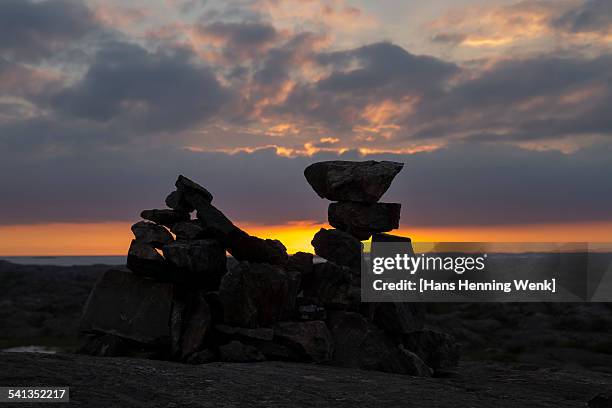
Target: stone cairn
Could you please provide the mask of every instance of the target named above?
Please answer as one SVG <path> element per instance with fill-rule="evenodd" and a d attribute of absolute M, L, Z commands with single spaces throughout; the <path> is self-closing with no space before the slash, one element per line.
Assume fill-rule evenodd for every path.
<path fill-rule="evenodd" d="M 80 327 L 84 340 L 79 352 L 99 356 L 128 356 L 170 360 L 198 364 L 216 361 L 237 362 L 272 360 L 309 362 L 429 377 L 436 370 L 457 365 L 459 349 L 453 338 L 447 334 L 424 328 L 424 310 L 417 305 L 408 303 L 361 303 L 359 275 L 362 240 L 410 240 L 382 233 L 398 228 L 400 204 L 378 202 L 402 167 L 401 163 L 329 161 L 312 164 L 305 171 L 306 179 L 321 197 L 336 201 L 329 206 L 329 223 L 337 229 L 321 229 L 312 240 L 315 253 L 326 261 L 314 260 L 313 254 L 301 252 L 289 256 L 281 241 L 254 237 L 240 229 L 212 204 L 213 197 L 209 191 L 184 176 L 178 176 L 175 189 L 166 199 L 167 209 L 144 210 L 141 215 L 144 220 L 131 227 L 134 237 L 128 253 L 127 270 L 113 269 L 106 272 L 95 285 L 85 306 Z"/>

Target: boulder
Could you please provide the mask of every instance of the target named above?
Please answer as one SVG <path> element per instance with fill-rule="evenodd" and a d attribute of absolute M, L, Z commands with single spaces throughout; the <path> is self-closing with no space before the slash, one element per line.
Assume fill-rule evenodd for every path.
<path fill-rule="evenodd" d="M 169 324 L 172 305 L 172 285 L 153 281 L 127 272 L 111 269 L 101 276 L 95 285 L 86 303 L 80 326 L 80 331 L 88 333 L 107 333 L 146 344 L 164 345 L 168 343 L 170 332 Z"/>
<path fill-rule="evenodd" d="M 218 289 L 221 278 L 226 273 L 226 257 L 225 250 L 221 244 L 217 241 L 212 239 L 202 239 L 204 240 L 184 241 L 176 241 L 164 246 L 163 251 L 168 262 L 172 267 L 172 279 L 176 282 L 196 285 L 198 287 L 210 290 L 214 290 Z"/>
<path fill-rule="evenodd" d="M 183 319 L 183 329 L 181 337 L 181 354 L 183 358 L 193 353 L 202 349 L 206 337 L 211 329 L 212 319 L 210 309 L 204 297 L 204 293 L 200 292 L 195 292 L 190 300 Z"/>
<path fill-rule="evenodd" d="M 435 369 L 441 369 L 457 366 L 460 356 L 460 346 L 451 335 L 430 329 L 424 329 L 402 335 L 402 343 L 404 347 L 418 355 L 431 367 Z"/>
<path fill-rule="evenodd" d="M 229 362 L 251 362 L 264 361 L 265 357 L 255 346 L 246 345 L 238 341 L 233 341 L 225 345 L 219 346 L 220 357 L 222 361 Z"/>
<path fill-rule="evenodd" d="M 210 204 L 213 199 L 212 195 L 208 190 L 197 183 L 182 175 L 179 175 L 175 183 L 176 188 L 178 193 L 180 193 L 180 198 L 183 199 L 193 207 L 197 208 L 196 203 L 205 202 Z"/>
<path fill-rule="evenodd" d="M 228 245 L 228 251 L 237 261 L 247 261 L 257 263 L 282 264 L 286 263 L 288 256 L 285 246 L 278 240 L 267 239 L 263 239 L 245 234 L 235 234 L 230 241 Z"/>
<path fill-rule="evenodd" d="M 285 270 L 295 270 L 300 272 L 302 276 L 306 276 L 311 274 L 313 270 L 313 261 L 314 255 L 310 253 L 302 252 L 297 252 L 289 257 L 285 265 Z"/>
<path fill-rule="evenodd" d="M 399 228 L 399 224 L 401 204 L 395 203 L 376 203 L 372 204 L 353 202 L 338 202 L 336 203 L 331 203 L 328 208 L 328 218 L 329 224 L 335 228 L 349 233 L 360 240 L 367 240 L 371 236 L 373 232 L 384 232 Z"/>
<path fill-rule="evenodd" d="M 380 243 L 394 243 L 401 244 L 403 251 L 411 256 L 414 256 L 414 251 L 412 246 L 412 242 L 410 238 L 396 235 L 381 233 L 373 233 L 372 236 L 372 250 L 375 250 L 376 246 Z"/>
<path fill-rule="evenodd" d="M 114 335 L 106 334 L 102 335 L 87 335 L 82 345 L 75 351 L 80 354 L 103 357 L 109 357 L 124 356 L 128 353 L 129 347 L 126 340 Z"/>
<path fill-rule="evenodd" d="M 177 211 L 172 209 L 152 209 L 148 210 L 143 210 L 140 214 L 142 218 L 153 222 L 157 224 L 165 226 L 171 228 L 173 224 L 178 223 L 176 222 L 186 221 L 190 219 L 189 213 Z"/>
<path fill-rule="evenodd" d="M 197 203 L 196 210 L 197 219 L 204 228 L 207 234 L 218 239 L 227 247 L 228 245 L 234 237 L 246 234 L 232 223 L 222 212 L 213 205 L 204 201 Z"/>
<path fill-rule="evenodd" d="M 185 198 L 184 194 L 178 191 L 173 191 L 166 197 L 165 202 L 168 207 L 177 211 L 187 213 L 191 213 L 196 209 L 190 204 L 189 204 Z"/>
<path fill-rule="evenodd" d="M 347 266 L 354 269 L 359 269 L 361 265 L 361 256 L 362 246 L 361 242 L 351 235 L 342 231 L 334 229 L 327 229 L 321 228 L 315 235 L 311 243 L 315 250 L 315 254 L 327 260 L 343 266 Z"/>
<path fill-rule="evenodd" d="M 313 265 L 313 272 L 309 275 L 303 276 L 302 286 L 304 297 L 314 299 L 316 304 L 330 309 L 337 308 L 345 309 L 349 301 L 348 294 L 351 283 L 351 272 L 349 268 L 340 266 L 330 262 L 324 262 Z"/>
<path fill-rule="evenodd" d="M 165 245 L 173 241 L 174 239 L 168 230 L 162 226 L 146 221 L 140 221 L 131 226 L 131 230 L 139 243 L 148 244 L 156 248 L 161 248 Z"/>
<path fill-rule="evenodd" d="M 425 364 L 413 353 L 409 353 L 398 345 L 382 331 L 359 314 L 354 312 L 336 311 L 329 314 L 327 325 L 334 340 L 335 349 L 332 364 L 344 367 L 383 371 L 393 373 L 426 376 L 431 375 L 431 370 L 427 370 Z"/>
<path fill-rule="evenodd" d="M 127 260 L 127 267 L 136 274 L 156 278 L 162 278 L 168 275 L 168 270 L 166 262 L 163 256 L 150 244 L 142 243 L 136 240 L 132 240 L 128 253 Z"/>
<path fill-rule="evenodd" d="M 302 357 L 301 360 L 311 361 L 318 363 L 329 361 L 332 357 L 333 351 L 333 343 L 331 335 L 327 327 L 323 321 L 307 321 L 303 322 L 280 322 L 274 328 L 275 341 L 293 349 Z"/>
<path fill-rule="evenodd" d="M 205 230 L 199 222 L 198 220 L 191 220 L 187 221 L 183 221 L 176 223 L 172 225 L 171 230 L 175 235 L 177 240 L 194 240 L 207 238 L 211 238 L 205 232 Z"/>
<path fill-rule="evenodd" d="M 333 201 L 351 201 L 371 203 L 377 202 L 387 190 L 395 176 L 401 171 L 403 164 L 389 161 L 365 161 L 361 162 L 349 161 L 326 161 L 312 164 L 305 169 L 304 174 L 308 182 L 320 197 Z"/>
<path fill-rule="evenodd" d="M 172 357 L 179 359 L 183 356 L 181 350 L 182 346 L 181 341 L 185 321 L 187 306 L 187 292 L 183 287 L 174 286 L 172 305 L 170 320 L 170 348 Z"/>
<path fill-rule="evenodd" d="M 382 329 L 391 333 L 398 334 L 407 333 L 422 329 L 425 321 L 425 310 L 422 304 L 418 303 L 380 303 L 375 305 L 373 317 L 373 323 Z"/>
<path fill-rule="evenodd" d="M 289 293 L 290 287 L 287 275 L 281 267 L 268 264 L 260 264 L 245 262 L 241 262 L 224 275 L 219 290 L 219 297 L 223 306 L 225 324 L 242 327 L 252 328 L 269 326 L 282 318 L 288 307 L 295 307 L 295 305 L 289 305 L 289 300 L 296 297 Z"/>

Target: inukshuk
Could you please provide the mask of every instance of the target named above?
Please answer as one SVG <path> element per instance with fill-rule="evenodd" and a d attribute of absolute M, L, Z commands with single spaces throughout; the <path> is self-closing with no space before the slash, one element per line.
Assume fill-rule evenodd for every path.
<path fill-rule="evenodd" d="M 166 199 L 167 209 L 144 210 L 141 215 L 145 220 L 131 226 L 134 237 L 128 253 L 127 270 L 115 269 L 107 271 L 96 284 L 85 307 L 81 327 L 85 340 L 80 352 L 108 356 L 135 356 L 173 360 L 196 364 L 214 361 L 260 361 L 266 359 L 321 363 L 415 375 L 430 375 L 434 370 L 457 364 L 458 348 L 451 336 L 423 328 L 424 314 L 415 305 L 398 303 L 368 304 L 360 302 L 359 274 L 360 240 L 396 228 L 399 220 L 399 204 L 377 203 L 401 168 L 402 164 L 387 162 L 322 162 L 308 167 L 304 174 L 319 195 L 339 202 L 330 205 L 330 223 L 337 230 L 320 230 L 313 241 L 315 251 L 325 262 L 313 261 L 313 254 L 301 252 L 289 256 L 281 241 L 254 237 L 240 229 L 212 204 L 213 196 L 208 190 L 182 175 L 178 177 L 175 190 Z"/>

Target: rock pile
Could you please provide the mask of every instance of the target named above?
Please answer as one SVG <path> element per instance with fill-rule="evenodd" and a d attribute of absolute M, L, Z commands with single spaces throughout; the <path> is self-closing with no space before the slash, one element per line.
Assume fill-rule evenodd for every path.
<path fill-rule="evenodd" d="M 126 270 L 109 270 L 97 282 L 85 306 L 80 328 L 85 340 L 80 352 L 102 356 L 126 355 L 179 361 L 196 364 L 218 361 L 286 360 L 322 363 L 416 375 L 431 375 L 432 370 L 455 364 L 458 357 L 457 347 L 450 336 L 423 329 L 423 311 L 411 304 L 368 304 L 360 302 L 359 274 L 361 243 L 359 239 L 396 228 L 399 220 L 399 204 L 377 203 L 401 168 L 401 164 L 386 162 L 327 162 L 314 164 L 305 170 L 306 177 L 319 195 L 339 201 L 330 206 L 330 223 L 339 229 L 319 231 L 312 242 L 317 254 L 328 261 L 315 263 L 313 254 L 301 252 L 289 256 L 281 241 L 254 237 L 240 229 L 212 204 L 213 195 L 203 187 L 183 176 L 178 177 L 175 190 L 166 199 L 167 209 L 144 210 L 140 215 L 144 220 L 131 226 L 134 237 L 129 249 Z"/>

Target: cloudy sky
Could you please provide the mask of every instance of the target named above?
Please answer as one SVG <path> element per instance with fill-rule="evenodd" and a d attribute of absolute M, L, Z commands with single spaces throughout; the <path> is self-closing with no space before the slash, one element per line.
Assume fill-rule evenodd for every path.
<path fill-rule="evenodd" d="M 390 159 L 406 163 L 384 200 L 402 202 L 402 233 L 424 240 L 571 241 L 608 241 L 612 230 L 612 2 L 606 0 L 505 1 L 501 0 L 360 1 L 264 0 L 90 0 L 1 0 L 0 13 L 0 254 L 124 253 L 130 238 L 129 225 L 137 219 L 140 209 L 160 207 L 179 172 L 202 183 L 215 195 L 215 203 L 239 224 L 257 235 L 283 238 L 291 249 L 305 249 L 314 230 L 326 222 L 326 202 L 318 198 L 303 179 L 302 169 L 314 161 L 336 159 Z"/>

